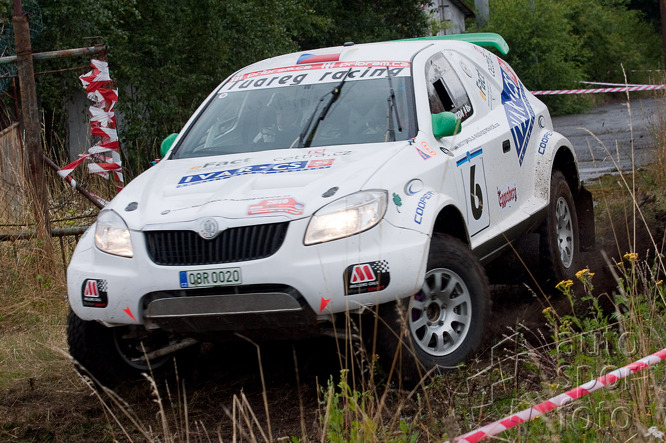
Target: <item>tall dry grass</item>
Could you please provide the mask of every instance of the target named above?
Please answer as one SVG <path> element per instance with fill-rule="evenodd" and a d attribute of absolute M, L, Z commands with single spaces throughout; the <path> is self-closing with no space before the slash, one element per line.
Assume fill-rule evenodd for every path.
<path fill-rule="evenodd" d="M 266 380 L 264 355 L 257 347 L 256 361 L 262 375 L 261 399 L 251 398 L 240 385 L 226 405 L 187 388 L 187 378 L 164 379 L 154 375 L 145 380 L 143 388 L 129 387 L 114 392 L 79 378 L 69 360 L 64 357 L 67 302 L 64 276 L 59 265 L 40 270 L 30 242 L 0 243 L 0 293 L 5 301 L 0 305 L 0 392 L 10 392 L 16 385 L 30 386 L 31 380 L 53 380 L 54 389 L 71 390 L 74 402 L 97 403 L 101 410 L 94 439 L 126 441 L 377 441 L 404 442 L 445 440 L 535 404 L 664 347 L 666 308 L 664 284 L 664 228 L 660 213 L 666 209 L 666 119 L 661 116 L 654 126 L 658 144 L 653 165 L 630 173 L 604 178 L 592 186 L 597 206 L 597 224 L 616 244 L 607 249 L 608 260 L 600 258 L 590 268 L 582 269 L 577 281 L 560 285 L 560 299 L 555 288 L 544 289 L 553 304 L 542 312 L 542 328 L 522 323 L 507 324 L 504 333 L 487 342 L 477 358 L 448 374 L 432 374 L 413 390 L 403 389 L 385 362 L 381 362 L 360 340 L 362 323 L 350 315 L 338 332 L 338 361 L 343 370 L 318 381 L 315 405 L 302 399 L 305 390 L 295 352 L 293 395 L 298 397 L 299 410 L 293 432 L 286 435 L 277 430 L 284 412 Z M 500 436 L 510 441 L 619 441 L 656 439 L 660 432 L 666 432 L 666 374 L 663 364 L 623 380 L 617 386 L 593 394 Z M 597 283 L 605 271 L 611 276 L 611 289 Z M 69 435 L 60 435 L 56 440 L 66 441 Z M 642 232 L 647 243 L 637 241 Z"/>

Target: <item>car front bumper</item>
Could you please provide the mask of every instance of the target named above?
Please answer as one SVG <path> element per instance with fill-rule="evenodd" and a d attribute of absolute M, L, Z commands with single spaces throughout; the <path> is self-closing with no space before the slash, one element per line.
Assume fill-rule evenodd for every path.
<path fill-rule="evenodd" d="M 81 238 L 68 269 L 68 289 L 70 305 L 80 319 L 100 321 L 108 325 L 143 324 L 149 329 L 160 328 L 187 333 L 200 333 L 249 329 L 308 328 L 311 324 L 331 319 L 332 314 L 356 310 L 412 295 L 420 288 L 428 254 L 429 236 L 416 231 L 396 227 L 385 220 L 370 230 L 348 238 L 310 246 L 303 245 L 303 236 L 309 219 L 291 221 L 283 245 L 275 254 L 269 257 L 250 261 L 198 266 L 159 266 L 150 259 L 142 232 L 130 232 L 135 254 L 131 259 L 103 253 L 94 246 L 93 228 Z M 240 271 L 241 282 L 232 286 L 216 286 L 189 289 L 181 287 L 181 272 L 196 270 L 208 271 L 235 268 Z"/>

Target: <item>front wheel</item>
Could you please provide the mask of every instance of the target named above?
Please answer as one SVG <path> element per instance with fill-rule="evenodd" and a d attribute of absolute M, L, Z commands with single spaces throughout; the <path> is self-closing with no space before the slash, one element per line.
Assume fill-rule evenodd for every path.
<path fill-rule="evenodd" d="M 150 361 L 145 361 L 145 355 L 168 344 L 168 337 L 161 333 L 149 333 L 143 327 L 124 326 L 109 328 L 95 321 L 86 321 L 79 318 L 71 309 L 68 316 L 67 338 L 71 356 L 79 363 L 82 373 L 90 375 L 103 385 L 112 387 L 124 381 L 138 378 L 142 372 L 146 372 L 160 368 L 170 359 L 167 355 Z"/>
<path fill-rule="evenodd" d="M 452 369 L 472 356 L 481 342 L 489 309 L 489 286 L 484 270 L 467 245 L 450 236 L 435 234 L 431 242 L 426 274 L 420 290 L 410 298 L 382 306 L 383 326 L 378 347 L 384 361 L 396 361 L 403 380 L 416 383 L 425 371 L 433 369 Z"/>
<path fill-rule="evenodd" d="M 579 236 L 577 215 L 573 198 L 570 188 L 562 172 L 556 170 L 551 174 L 550 199 L 547 216 L 540 230 L 540 254 L 543 266 L 541 268 L 545 271 L 544 279 L 548 282 L 556 283 L 563 280 L 574 278 L 577 269 L 579 257 Z"/>

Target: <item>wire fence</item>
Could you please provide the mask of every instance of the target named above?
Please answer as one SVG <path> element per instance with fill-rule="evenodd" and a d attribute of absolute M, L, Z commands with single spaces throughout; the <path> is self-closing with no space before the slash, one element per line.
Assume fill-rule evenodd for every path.
<path fill-rule="evenodd" d="M 27 167 L 24 158 L 19 123 L 14 123 L 0 132 L 0 243 L 5 247 L 17 248 L 34 244 L 37 230 L 37 218 L 31 197 L 32 189 L 27 180 Z M 46 167 L 45 172 L 48 194 L 51 239 L 49 248 L 53 253 L 53 259 L 55 266 L 60 262 L 64 272 L 78 240 L 81 234 L 94 222 L 99 210 L 94 204 L 60 177 L 55 170 Z M 110 199 L 115 192 L 112 185 L 106 180 L 86 174 L 83 169 L 73 177 L 84 186 L 93 188 L 96 194 Z M 55 149 L 44 149 L 48 156 L 54 156 Z M 67 160 L 55 158 L 56 164 L 62 164 Z"/>

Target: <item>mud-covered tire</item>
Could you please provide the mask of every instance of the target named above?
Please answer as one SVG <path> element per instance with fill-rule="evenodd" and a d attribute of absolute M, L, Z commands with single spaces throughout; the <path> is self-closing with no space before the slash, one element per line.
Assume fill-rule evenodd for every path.
<path fill-rule="evenodd" d="M 580 253 L 579 229 L 575 205 L 571 190 L 563 173 L 555 169 L 551 175 L 550 194 L 550 199 L 547 216 L 540 229 L 540 239 L 539 246 L 542 277 L 545 283 L 557 284 L 560 280 L 573 279 L 577 270 Z"/>
<path fill-rule="evenodd" d="M 410 297 L 380 306 L 380 325 L 377 346 L 384 369 L 387 373 L 395 360 L 398 377 L 408 384 L 417 383 L 426 371 L 433 369 L 440 371 L 454 368 L 471 357 L 481 343 L 489 310 L 489 285 L 483 268 L 468 246 L 452 236 L 435 234 L 431 242 L 425 278 L 421 289 Z"/>
<path fill-rule="evenodd" d="M 149 334 L 143 328 L 121 327 L 109 328 L 95 321 L 86 321 L 79 318 L 71 309 L 68 316 L 67 338 L 70 354 L 74 359 L 80 372 L 93 378 L 97 382 L 108 387 L 113 387 L 122 382 L 140 378 L 141 373 L 160 368 L 168 361 L 169 357 L 161 357 L 148 363 L 139 359 L 144 354 L 141 345 L 142 341 L 147 353 L 154 348 L 166 344 L 166 338 Z"/>

